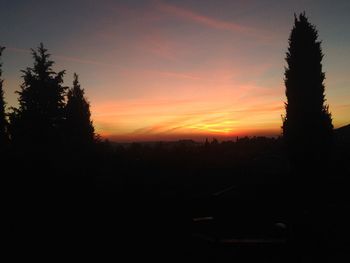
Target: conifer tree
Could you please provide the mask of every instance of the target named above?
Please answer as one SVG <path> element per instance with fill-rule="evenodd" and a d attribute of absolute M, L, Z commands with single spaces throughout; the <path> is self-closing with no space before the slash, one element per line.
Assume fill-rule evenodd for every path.
<path fill-rule="evenodd" d="M 286 105 L 286 114 L 283 121 L 283 134 L 287 147 L 288 154 L 292 165 L 295 169 L 299 169 L 306 167 L 313 169 L 320 165 L 327 160 L 332 142 L 333 127 L 330 113 L 328 107 L 325 103 L 325 88 L 324 84 L 325 74 L 322 70 L 322 63 L 323 54 L 321 48 L 321 43 L 318 39 L 318 33 L 314 25 L 311 25 L 304 13 L 295 17 L 294 26 L 290 34 L 288 51 L 286 55 L 287 67 L 285 70 L 285 81 L 287 102 Z"/>
<path fill-rule="evenodd" d="M 91 120 L 90 105 L 84 95 L 84 91 L 79 84 L 78 75 L 74 73 L 73 87 L 68 91 L 67 98 L 67 104 L 65 109 L 66 123 L 66 132 L 67 141 L 71 146 L 80 147 L 84 147 L 90 145 L 94 142 L 95 138 L 94 129 L 93 124 Z"/>
<path fill-rule="evenodd" d="M 6 105 L 4 98 L 3 84 L 2 73 L 2 65 L 0 62 L 0 152 L 8 143 L 7 124 L 6 113 L 5 109 Z M 0 46 L 0 59 L 2 55 L 2 53 L 5 48 Z"/>
<path fill-rule="evenodd" d="M 64 117 L 65 95 L 66 87 L 63 86 L 63 77 L 66 71 L 61 71 L 57 73 L 52 69 L 54 62 L 50 59 L 50 55 L 41 43 L 37 50 L 32 50 L 32 55 L 34 59 L 34 64 L 32 68 L 28 67 L 26 70 L 22 70 L 23 76 L 23 82 L 20 91 L 15 92 L 20 95 L 18 99 L 19 104 L 19 108 L 14 108 L 10 115 L 11 133 L 14 142 L 23 145 L 28 145 L 38 147 L 39 145 L 48 146 L 58 145 L 62 139 L 62 126 Z"/>

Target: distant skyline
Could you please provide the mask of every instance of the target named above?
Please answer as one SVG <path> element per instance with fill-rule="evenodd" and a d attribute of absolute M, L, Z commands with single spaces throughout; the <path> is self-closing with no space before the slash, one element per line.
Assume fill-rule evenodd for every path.
<path fill-rule="evenodd" d="M 284 112 L 285 93 L 284 80 L 285 55 L 288 45 L 288 38 L 294 22 L 294 13 L 306 12 L 310 22 L 316 26 L 325 56 L 323 60 L 323 70 L 326 74 L 326 98 L 332 113 L 334 127 L 339 127 L 350 123 L 350 1 L 277 1 L 185 0 L 124 0 L 117 1 L 107 0 L 95 1 L 89 0 L 53 1 L 31 0 L 5 0 L 0 2 L 0 45 L 7 47 L 2 57 L 5 98 L 9 107 L 18 105 L 16 92 L 22 82 L 20 70 L 33 65 L 30 48 L 36 48 L 42 41 L 55 62 L 54 70 L 66 70 L 65 85 L 72 86 L 73 73 L 76 72 L 91 104 L 91 110 L 96 132 L 110 139 L 120 141 L 172 140 L 177 139 L 231 138 L 247 135 L 277 135 L 281 133 L 281 116 Z"/>

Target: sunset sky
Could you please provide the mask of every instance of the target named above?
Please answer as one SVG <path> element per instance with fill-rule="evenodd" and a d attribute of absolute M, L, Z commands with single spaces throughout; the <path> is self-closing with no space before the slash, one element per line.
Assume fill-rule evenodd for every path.
<path fill-rule="evenodd" d="M 225 139 L 246 135 L 280 135 L 281 117 L 284 112 L 284 79 L 285 55 L 288 45 L 288 39 L 294 20 L 293 13 L 305 11 L 311 23 L 316 24 L 324 53 L 323 68 L 326 73 L 326 97 L 332 113 L 335 128 L 350 123 L 350 1 L 288 1 L 181 0 L 66 0 L 62 1 L 20 0 L 0 0 L 0 45 L 7 47 L 2 58 L 5 95 L 8 107 L 17 105 L 17 96 L 14 92 L 19 89 L 21 70 L 34 64 L 29 50 L 43 42 L 55 62 L 55 71 L 66 69 L 65 84 L 71 86 L 74 71 L 78 74 L 91 106 L 92 116 L 97 133 L 116 141 L 167 140 L 188 138 L 199 139 L 215 137 Z"/>

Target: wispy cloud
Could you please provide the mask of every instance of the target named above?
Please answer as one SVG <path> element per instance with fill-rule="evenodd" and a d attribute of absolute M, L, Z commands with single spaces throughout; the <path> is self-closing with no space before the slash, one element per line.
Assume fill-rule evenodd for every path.
<path fill-rule="evenodd" d="M 190 73 L 177 72 L 173 71 L 145 69 L 136 69 L 126 68 L 116 64 L 102 62 L 102 61 L 87 59 L 72 56 L 58 55 L 51 55 L 51 57 L 57 60 L 76 63 L 80 64 L 98 66 L 102 66 L 111 68 L 115 68 L 119 70 L 121 74 L 133 76 L 132 75 L 143 73 L 141 74 L 148 75 L 158 77 L 162 77 L 175 78 L 184 79 L 197 80 L 201 78 Z M 23 48 L 8 47 L 7 50 L 18 53 L 30 54 L 32 50 L 22 49 Z M 161 50 L 162 56 L 168 56 L 165 53 Z M 169 55 L 169 58 L 173 57 Z"/>
<path fill-rule="evenodd" d="M 153 32 L 145 35 L 142 40 L 142 47 L 149 52 L 159 57 L 172 61 L 178 61 L 178 54 L 176 50 L 173 46 L 174 43 L 172 43 L 164 37 L 158 32 Z"/>
<path fill-rule="evenodd" d="M 185 8 L 174 5 L 158 0 L 154 1 L 156 8 L 162 12 L 170 14 L 202 25 L 212 28 L 216 29 L 229 31 L 237 33 L 242 33 L 248 35 L 255 36 L 260 38 L 264 38 L 264 39 L 269 37 L 267 32 L 261 32 L 254 28 L 246 26 L 230 21 L 226 21 L 212 17 L 207 16 Z"/>
<path fill-rule="evenodd" d="M 254 97 L 259 93 L 259 87 L 244 87 L 237 92 L 249 92 L 250 96 L 239 97 L 236 90 L 230 93 L 220 94 L 208 94 L 204 96 L 185 99 L 159 99 L 145 98 L 127 102 L 125 101 L 97 104 L 92 108 L 93 116 L 97 123 L 116 123 L 110 127 L 110 134 L 114 134 L 115 138 L 131 140 L 154 139 L 159 138 L 163 139 L 205 136 L 231 136 L 247 134 L 252 134 L 256 131 L 263 132 L 267 134 L 278 133 L 281 121 L 279 116 L 283 111 L 283 101 L 267 99 L 263 96 Z"/>
<path fill-rule="evenodd" d="M 194 80 L 198 80 L 201 78 L 199 77 L 189 73 L 182 73 L 170 71 L 147 71 L 152 73 L 157 74 L 161 76 L 170 77 L 180 78 Z"/>
<path fill-rule="evenodd" d="M 52 58 L 59 60 L 81 64 L 99 66 L 105 66 L 110 67 L 123 68 L 120 66 L 115 64 L 111 64 L 96 60 L 86 59 L 81 58 L 72 56 L 56 55 L 52 55 Z M 7 50 L 18 53 L 23 53 L 30 54 L 32 50 L 19 48 L 13 47 L 7 47 Z"/>
<path fill-rule="evenodd" d="M 81 64 L 84 64 L 98 66 L 102 66 L 111 67 L 122 68 L 121 66 L 113 64 L 111 64 L 95 60 L 85 59 L 74 57 L 58 55 L 53 55 L 52 57 L 56 59 L 66 61 L 73 62 Z"/>

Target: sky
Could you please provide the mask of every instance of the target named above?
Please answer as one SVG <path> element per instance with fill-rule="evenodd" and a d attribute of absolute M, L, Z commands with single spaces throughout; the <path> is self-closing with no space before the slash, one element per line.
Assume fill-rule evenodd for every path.
<path fill-rule="evenodd" d="M 74 71 L 78 74 L 83 88 L 90 103 L 93 122 L 97 133 L 103 137 L 118 141 L 166 140 L 216 138 L 222 139 L 258 135 L 275 136 L 281 134 L 282 117 L 284 113 L 285 91 L 284 82 L 285 56 L 288 46 L 288 38 L 294 22 L 294 14 L 305 11 L 311 23 L 316 25 L 324 54 L 323 69 L 326 74 L 326 99 L 333 117 L 334 126 L 339 127 L 350 123 L 350 1 L 314 1 L 210 0 L 98 0 L 63 0 L 57 1 L 25 0 L 0 0 L 0 45 L 7 47 L 2 58 L 5 96 L 8 106 L 17 106 L 17 96 L 15 92 L 22 82 L 20 71 L 33 65 L 30 48 L 36 48 L 42 41 L 55 62 L 54 71 L 66 70 L 65 85 L 72 86 Z"/>

